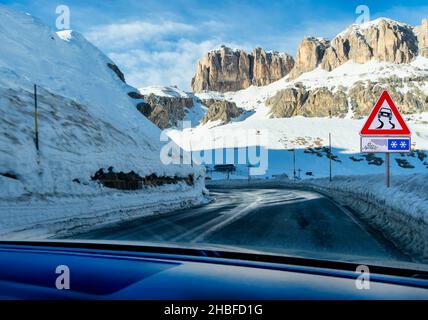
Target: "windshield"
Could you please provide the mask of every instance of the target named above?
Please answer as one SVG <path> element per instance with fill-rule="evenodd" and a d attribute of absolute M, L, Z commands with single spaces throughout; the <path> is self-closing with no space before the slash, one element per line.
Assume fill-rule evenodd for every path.
<path fill-rule="evenodd" d="M 149 1 L 85 2 L 47 0 L 44 7 L 28 0 L 0 3 L 0 241 L 92 241 L 189 248 L 307 258 L 428 271 L 428 19 L 415 0 L 395 10 L 395 2 L 356 6 L 350 3 L 276 1 L 272 6 L 256 2 L 178 1 L 166 4 Z"/>

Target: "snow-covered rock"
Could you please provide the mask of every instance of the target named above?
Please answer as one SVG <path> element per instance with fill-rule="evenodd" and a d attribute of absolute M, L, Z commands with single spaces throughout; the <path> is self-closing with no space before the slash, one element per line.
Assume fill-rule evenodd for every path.
<path fill-rule="evenodd" d="M 418 39 L 415 34 L 412 27 L 409 25 L 385 18 L 381 18 L 361 24 L 353 24 L 334 38 L 326 51 L 321 63 L 322 68 L 330 71 L 347 61 L 352 60 L 358 63 L 365 63 L 373 59 L 395 63 L 410 63 L 418 54 Z"/>

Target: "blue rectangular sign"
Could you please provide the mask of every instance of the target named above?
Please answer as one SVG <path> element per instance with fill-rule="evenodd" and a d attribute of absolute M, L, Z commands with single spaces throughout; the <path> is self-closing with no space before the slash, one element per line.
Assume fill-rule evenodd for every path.
<path fill-rule="evenodd" d="M 401 139 L 393 138 L 389 138 L 388 141 L 388 151 L 401 151 L 405 152 L 406 151 L 410 151 L 410 147 L 411 147 L 409 138 L 399 138 Z"/>

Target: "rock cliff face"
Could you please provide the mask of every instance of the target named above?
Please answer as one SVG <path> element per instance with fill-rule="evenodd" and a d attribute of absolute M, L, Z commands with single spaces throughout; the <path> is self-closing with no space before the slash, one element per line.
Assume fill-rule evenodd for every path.
<path fill-rule="evenodd" d="M 310 91 L 302 112 L 303 115 L 309 117 L 325 117 L 329 116 L 340 117 L 344 117 L 348 111 L 348 107 L 347 98 L 343 88 L 339 88 L 334 92 L 325 87 L 321 87 Z"/>
<path fill-rule="evenodd" d="M 224 100 L 209 99 L 205 99 L 201 101 L 204 105 L 208 107 L 208 110 L 205 115 L 201 120 L 201 124 L 205 124 L 209 121 L 213 121 L 220 120 L 220 123 L 223 124 L 230 122 L 232 118 L 236 118 L 241 114 L 241 110 L 237 107 L 235 103 Z"/>
<path fill-rule="evenodd" d="M 297 85 L 297 86 L 285 89 L 280 91 L 273 97 L 267 100 L 266 105 L 271 108 L 271 114 L 275 117 L 289 117 L 299 115 L 310 117 L 321 117 L 330 116 L 344 117 L 348 110 L 348 105 L 346 95 L 343 88 L 339 88 L 334 92 L 324 87 L 311 90 L 307 90 L 303 85 Z"/>
<path fill-rule="evenodd" d="M 380 95 L 383 90 L 388 90 L 395 104 L 400 107 L 400 111 L 404 114 L 408 114 L 424 112 L 428 111 L 428 97 L 420 90 L 418 86 L 415 86 L 413 81 L 409 81 L 394 77 L 377 82 L 358 82 L 351 87 L 348 94 L 352 110 L 355 118 L 361 118 L 369 114 Z M 405 87 L 408 88 L 407 92 L 399 91 Z"/>
<path fill-rule="evenodd" d="M 419 50 L 419 55 L 423 56 L 428 58 L 428 19 L 423 19 L 421 25 L 414 28 L 414 30 L 418 40 Z"/>
<path fill-rule="evenodd" d="M 308 92 L 306 91 L 305 87 L 301 86 L 297 86 L 278 91 L 276 95 L 271 98 L 267 99 L 266 105 L 271 108 L 271 112 L 273 116 L 280 118 L 285 117 L 289 117 L 301 114 L 302 107 L 306 101 L 308 96 Z"/>
<path fill-rule="evenodd" d="M 314 69 L 320 64 L 322 60 L 327 47 L 329 46 L 329 41 L 321 38 L 305 37 L 299 45 L 296 56 L 296 62 L 294 67 L 290 74 L 290 78 L 295 78 L 301 74 L 305 72 L 310 71 Z"/>
<path fill-rule="evenodd" d="M 137 109 L 145 116 L 160 128 L 163 129 L 178 125 L 179 121 L 183 120 L 185 116 L 187 108 L 193 107 L 193 97 L 189 96 L 189 97 L 160 96 L 153 94 L 144 95 L 136 92 L 131 92 L 127 94 L 134 99 L 145 99 L 137 104 Z"/>
<path fill-rule="evenodd" d="M 322 67 L 327 70 L 331 70 L 343 63 L 351 59 L 358 63 L 364 63 L 373 58 L 382 61 L 397 63 L 410 63 L 418 54 L 418 41 L 411 26 L 387 19 L 380 19 L 361 25 L 353 25 L 337 36 L 332 40 L 331 45 L 327 50 L 322 62 Z"/>
<path fill-rule="evenodd" d="M 272 52 L 266 52 L 260 48 L 254 49 L 250 54 L 242 50 L 233 50 L 227 47 L 223 46 L 218 50 L 214 50 L 206 54 L 198 63 L 196 69 L 196 73 L 192 81 L 192 88 L 194 92 L 200 92 L 206 90 L 224 92 L 241 90 L 253 85 L 259 86 L 268 84 L 278 80 L 287 75 L 294 65 L 294 59 L 289 55 L 284 53 Z"/>
<path fill-rule="evenodd" d="M 253 61 L 252 72 L 249 73 L 252 78 L 252 85 L 258 86 L 262 86 L 267 85 L 282 78 L 287 75 L 294 65 L 294 59 L 289 55 L 285 53 L 280 53 L 276 52 L 270 53 L 265 52 L 262 48 L 256 48 L 250 56 L 250 68 L 251 66 L 251 61 Z"/>
<path fill-rule="evenodd" d="M 348 110 L 352 112 L 353 118 L 361 118 L 369 114 L 383 90 L 388 90 L 393 100 L 400 108 L 400 112 L 407 114 L 419 113 L 428 111 L 428 97 L 420 88 L 422 84 L 428 80 L 428 77 L 423 79 L 406 79 L 395 77 L 385 78 L 375 82 L 369 81 L 358 81 L 349 88 L 339 86 L 331 89 L 324 87 L 312 89 L 307 89 L 301 84 L 285 89 L 279 91 L 272 97 L 266 101 L 266 105 L 270 108 L 272 116 L 280 118 L 301 115 L 309 117 L 324 117 L 328 116 L 343 117 L 348 113 Z"/>
<path fill-rule="evenodd" d="M 414 60 L 417 55 L 428 57 L 428 19 L 423 19 L 421 25 L 414 28 L 409 25 L 385 18 L 381 18 L 359 25 L 352 25 L 331 40 L 321 38 L 305 37 L 298 46 L 295 62 L 290 55 L 275 52 L 269 53 L 258 47 L 249 54 L 242 50 L 233 50 L 224 46 L 220 49 L 209 52 L 198 62 L 195 75 L 192 81 L 192 88 L 194 92 L 200 92 L 205 90 L 225 92 L 244 89 L 252 85 L 263 86 L 278 80 L 289 74 L 289 79 L 294 79 L 303 73 L 313 70 L 319 66 L 324 69 L 330 71 L 350 60 L 360 63 L 365 63 L 372 59 L 399 64 L 408 63 Z"/>
<path fill-rule="evenodd" d="M 234 102 L 214 98 L 206 99 L 201 99 L 195 95 L 185 92 L 173 87 L 148 87 L 140 89 L 140 92 L 129 92 L 128 96 L 135 100 L 136 107 L 142 114 L 162 129 L 179 126 L 181 121 L 185 120 L 187 114 L 195 107 L 199 106 L 206 111 L 203 116 L 199 114 L 200 118 L 199 123 L 204 124 L 210 121 L 215 121 L 220 120 L 219 124 L 225 124 L 231 121 L 231 119 L 238 117 L 242 112 Z"/>
<path fill-rule="evenodd" d="M 381 18 L 359 25 L 352 25 L 344 31 L 336 36 L 331 42 L 321 39 L 317 39 L 310 37 L 305 38 L 300 44 L 297 51 L 295 68 L 290 72 L 290 78 L 295 78 L 305 72 L 313 70 L 320 65 L 323 69 L 330 71 L 336 68 L 347 61 L 352 60 L 358 63 L 365 63 L 372 59 L 394 63 L 410 63 L 419 54 L 426 54 L 427 29 L 428 25 L 425 19 L 420 27 L 415 28 L 415 33 L 411 26 L 388 19 Z"/>

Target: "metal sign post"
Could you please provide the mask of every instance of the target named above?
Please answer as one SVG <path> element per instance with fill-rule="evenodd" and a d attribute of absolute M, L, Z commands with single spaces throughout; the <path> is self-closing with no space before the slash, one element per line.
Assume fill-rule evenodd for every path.
<path fill-rule="evenodd" d="M 397 153 L 410 152 L 411 148 L 411 133 L 399 111 L 393 102 L 387 91 L 383 91 L 379 99 L 371 112 L 360 133 L 360 147 L 362 153 L 373 153 L 380 152 L 385 153 L 386 181 L 386 187 L 390 188 L 390 153 Z"/>
<path fill-rule="evenodd" d="M 332 179 L 332 157 L 331 140 L 331 133 L 329 133 L 329 180 L 331 183 Z"/>
<path fill-rule="evenodd" d="M 38 127 L 38 114 L 37 95 L 37 86 L 38 85 L 34 84 L 34 105 L 35 109 L 34 113 L 35 125 L 35 143 L 37 151 L 39 151 L 39 146 Z"/>
<path fill-rule="evenodd" d="M 295 154 L 295 150 L 293 147 L 293 179 L 296 180 L 296 159 Z"/>
<path fill-rule="evenodd" d="M 386 167 L 386 187 L 389 188 L 390 186 L 390 153 L 386 152 L 388 153 L 385 153 Z"/>

